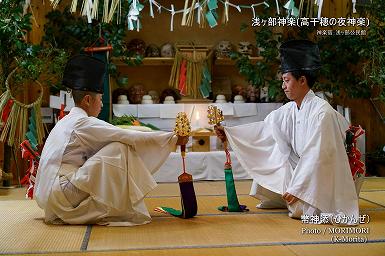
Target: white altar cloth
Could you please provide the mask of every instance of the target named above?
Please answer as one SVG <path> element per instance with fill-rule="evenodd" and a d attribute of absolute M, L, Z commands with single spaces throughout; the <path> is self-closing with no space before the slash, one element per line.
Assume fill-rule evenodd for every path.
<path fill-rule="evenodd" d="M 142 104 L 136 105 L 130 104 L 126 105 L 122 104 L 113 104 L 113 114 L 118 117 L 125 115 L 132 115 L 139 118 L 143 123 L 150 123 L 156 126 L 162 130 L 171 131 L 175 124 L 175 117 L 178 112 L 185 112 L 191 120 L 190 121 L 193 129 L 209 127 L 207 116 L 207 109 L 209 105 L 216 105 L 222 110 L 225 117 L 225 124 L 228 126 L 233 126 L 252 122 L 261 121 L 272 111 L 282 106 L 282 103 L 244 103 L 240 104 L 226 103 L 214 103 L 210 104 Z"/>
<path fill-rule="evenodd" d="M 165 131 L 172 131 L 175 125 L 175 118 L 178 112 L 186 112 L 190 120 L 193 131 L 198 128 L 208 128 L 207 110 L 209 105 L 215 105 L 222 110 L 225 117 L 224 125 L 229 126 L 239 125 L 263 120 L 270 112 L 282 106 L 282 103 L 242 103 L 238 104 L 228 103 L 212 103 L 210 104 L 200 103 L 198 104 L 141 104 L 137 105 L 131 104 L 127 105 L 121 104 L 113 104 L 113 114 L 118 117 L 125 115 L 132 115 L 139 118 L 142 122 L 152 124 Z M 224 180 L 224 171 L 225 155 L 224 151 L 213 151 L 209 152 L 187 152 L 186 159 L 187 172 L 193 175 L 193 180 Z M 177 178 L 182 172 L 182 162 L 180 153 L 171 153 L 167 160 L 156 174 L 154 175 L 157 182 L 177 182 Z M 235 179 L 249 179 L 251 178 L 241 166 L 235 156 L 231 153 L 233 172 Z M 211 137 L 211 150 L 215 150 L 216 146 L 216 141 L 215 137 Z M 192 140 L 190 139 L 190 145 Z"/>
<path fill-rule="evenodd" d="M 224 164 L 226 160 L 225 151 L 213 151 L 211 152 L 188 152 L 186 155 L 186 171 L 192 175 L 194 180 L 224 180 Z M 183 172 L 182 165 L 182 161 L 180 153 L 172 152 L 165 163 L 161 167 L 159 171 L 155 173 L 154 177 L 157 182 L 177 182 L 178 176 Z M 231 153 L 232 167 L 234 178 L 235 180 L 244 179 L 251 179 L 247 172 L 241 166 L 234 154 Z"/>

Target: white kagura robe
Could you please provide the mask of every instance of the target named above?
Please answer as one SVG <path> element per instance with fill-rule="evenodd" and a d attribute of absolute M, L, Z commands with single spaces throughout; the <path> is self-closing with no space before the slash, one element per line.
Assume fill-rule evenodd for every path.
<path fill-rule="evenodd" d="M 152 175 L 164 163 L 176 142 L 176 137 L 170 132 L 144 132 L 122 129 L 93 117 L 88 117 L 85 111 L 77 107 L 73 107 L 69 114 L 56 124 L 46 141 L 41 157 L 37 174 L 34 195 L 39 206 L 44 209 L 46 222 L 52 222 L 58 218 L 69 224 L 83 224 L 92 223 L 129 226 L 148 223 L 151 219 L 144 202 L 145 195 L 155 187 L 156 183 Z M 74 186 L 90 195 L 75 208 L 67 199 L 61 188 L 59 178 L 63 174 Z"/>
<path fill-rule="evenodd" d="M 344 144 L 345 135 L 348 125 L 344 117 L 337 112 L 325 101 L 317 96 L 310 90 L 303 100 L 299 110 L 295 102 L 290 102 L 269 114 L 264 121 L 233 127 L 226 127 L 225 131 L 230 144 L 241 164 L 260 186 L 279 195 L 283 195 L 286 191 L 300 199 L 297 203 L 303 203 L 314 210 L 307 212 L 313 214 L 319 212 L 335 215 L 342 214 L 358 219 L 358 198 L 352 177 Z M 251 190 L 250 195 L 256 192 Z"/>

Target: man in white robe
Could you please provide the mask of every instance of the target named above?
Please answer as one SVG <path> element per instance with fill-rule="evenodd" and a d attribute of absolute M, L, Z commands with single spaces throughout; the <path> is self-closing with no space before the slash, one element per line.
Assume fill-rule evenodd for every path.
<path fill-rule="evenodd" d="M 144 196 L 156 186 L 156 182 L 152 176 L 166 159 L 174 146 L 177 139 L 172 132 L 144 132 L 121 129 L 96 118 L 100 112 L 102 107 L 103 79 L 105 68 L 104 62 L 86 55 L 77 55 L 67 63 L 62 84 L 72 89 L 75 104 L 70 113 L 58 122 L 49 135 L 45 143 L 41 157 L 37 174 L 34 194 L 38 204 L 45 212 L 45 222 L 50 223 L 89 224 L 97 224 L 127 226 L 144 224 L 150 222 L 151 217 L 144 203 Z M 178 144 L 185 142 L 178 140 Z"/>
<path fill-rule="evenodd" d="M 291 101 L 268 115 L 264 121 L 233 127 L 216 127 L 217 136 L 223 140 L 228 140 L 238 159 L 242 165 L 254 179 L 250 194 L 261 200 L 257 208 L 288 208 L 290 217 L 299 218 L 304 215 L 311 216 L 319 215 L 329 216 L 329 220 L 337 224 L 354 224 L 358 219 L 358 199 L 350 169 L 344 144 L 345 132 L 348 128 L 348 122 L 324 100 L 316 96 L 311 89 L 315 81 L 315 72 L 320 66 L 319 51 L 317 45 L 305 40 L 296 40 L 284 43 L 281 47 L 282 87 L 286 95 Z"/>

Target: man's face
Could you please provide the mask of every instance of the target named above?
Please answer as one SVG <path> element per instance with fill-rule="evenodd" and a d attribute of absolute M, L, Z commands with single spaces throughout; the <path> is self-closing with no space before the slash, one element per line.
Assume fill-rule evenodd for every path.
<path fill-rule="evenodd" d="M 97 117 L 101 111 L 102 107 L 103 107 L 102 98 L 102 94 L 97 93 L 96 96 L 92 97 L 92 96 L 90 97 L 89 106 L 89 110 L 88 115 L 90 116 Z"/>
<path fill-rule="evenodd" d="M 141 85 L 135 85 L 130 88 L 129 97 L 129 99 L 130 103 L 135 104 L 140 104 L 142 100 L 142 98 L 145 94 L 145 91 L 143 86 Z"/>
<path fill-rule="evenodd" d="M 301 94 L 302 89 L 301 86 L 301 79 L 304 79 L 304 77 L 300 77 L 298 80 L 293 76 L 292 76 L 291 72 L 287 72 L 289 73 L 284 73 L 282 76 L 283 83 L 282 84 L 282 88 L 288 99 L 292 100 L 296 100 Z"/>

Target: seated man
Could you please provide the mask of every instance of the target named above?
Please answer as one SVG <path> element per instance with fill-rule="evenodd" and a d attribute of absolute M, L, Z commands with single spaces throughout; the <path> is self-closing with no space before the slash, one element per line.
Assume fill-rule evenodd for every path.
<path fill-rule="evenodd" d="M 144 224 L 150 222 L 151 218 L 144 202 L 144 196 L 155 187 L 156 183 L 152 175 L 167 158 L 177 140 L 172 132 L 143 132 L 121 129 L 96 118 L 100 112 L 102 107 L 103 79 L 106 70 L 104 62 L 87 55 L 78 55 L 69 60 L 65 69 L 63 80 L 63 85 L 71 88 L 75 104 L 70 113 L 58 122 L 49 135 L 44 146 L 39 165 L 35 187 L 35 197 L 38 204 L 45 212 L 45 222 L 50 223 L 91 224 L 122 225 L 126 226 Z M 186 144 L 186 138 L 179 137 L 178 144 Z"/>
<path fill-rule="evenodd" d="M 302 40 L 285 42 L 281 47 L 282 88 L 287 96 L 291 101 L 268 115 L 264 121 L 233 127 L 216 127 L 216 133 L 223 141 L 227 139 L 243 167 L 254 179 L 250 194 L 262 200 L 257 208 L 277 208 L 288 207 L 290 217 L 299 218 L 303 215 L 310 216 L 324 214 L 330 217 L 344 215 L 350 218 L 351 222 L 358 219 L 358 199 L 349 165 L 348 159 L 344 145 L 344 138 L 348 125 L 345 119 L 324 100 L 316 96 L 311 89 L 316 80 L 315 71 L 321 67 L 318 46 L 310 41 Z"/>

